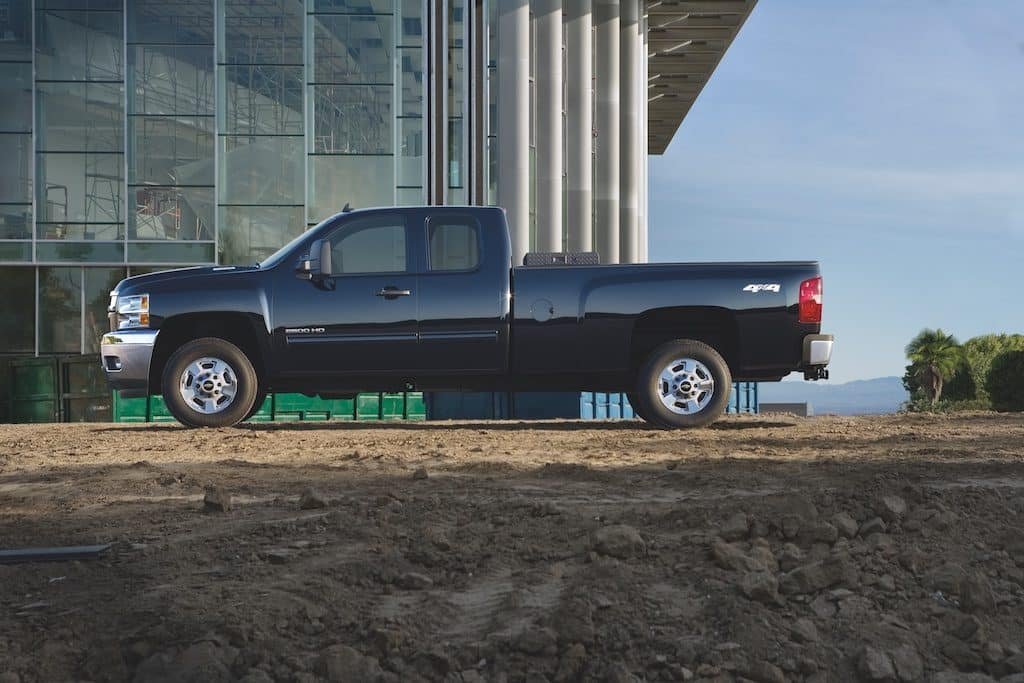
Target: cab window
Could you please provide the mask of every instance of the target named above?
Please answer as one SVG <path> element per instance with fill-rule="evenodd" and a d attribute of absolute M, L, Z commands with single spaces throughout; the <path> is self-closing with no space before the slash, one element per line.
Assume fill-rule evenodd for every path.
<path fill-rule="evenodd" d="M 405 272 L 407 267 L 406 230 L 404 217 L 399 215 L 385 215 L 368 217 L 350 222 L 331 237 L 332 275 L 364 274 Z"/>
<path fill-rule="evenodd" d="M 437 217 L 430 220 L 428 224 L 429 253 L 430 257 L 429 270 L 434 271 L 450 271 L 473 270 L 479 265 L 479 239 L 477 222 L 471 219 L 455 217 Z"/>

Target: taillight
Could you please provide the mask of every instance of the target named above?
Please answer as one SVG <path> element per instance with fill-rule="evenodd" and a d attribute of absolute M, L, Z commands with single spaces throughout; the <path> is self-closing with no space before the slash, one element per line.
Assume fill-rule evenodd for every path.
<path fill-rule="evenodd" d="M 820 323 L 822 319 L 822 277 L 819 276 L 802 281 L 800 285 L 799 292 L 799 323 Z"/>

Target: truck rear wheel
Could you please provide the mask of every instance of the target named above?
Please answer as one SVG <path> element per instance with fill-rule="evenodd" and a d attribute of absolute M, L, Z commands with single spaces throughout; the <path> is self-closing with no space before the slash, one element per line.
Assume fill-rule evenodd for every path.
<path fill-rule="evenodd" d="M 250 415 L 259 391 L 257 374 L 247 356 L 235 345 L 223 339 L 209 337 L 190 341 L 174 352 L 165 366 L 162 379 L 162 391 L 165 403 L 173 416 L 186 427 L 227 427 L 236 425 Z"/>
<path fill-rule="evenodd" d="M 637 414 L 653 425 L 665 429 L 690 428 L 703 427 L 715 421 L 725 411 L 732 382 L 730 370 L 721 355 L 712 347 L 702 342 L 684 339 L 667 342 L 658 347 L 650 354 L 638 373 L 635 393 Z"/>

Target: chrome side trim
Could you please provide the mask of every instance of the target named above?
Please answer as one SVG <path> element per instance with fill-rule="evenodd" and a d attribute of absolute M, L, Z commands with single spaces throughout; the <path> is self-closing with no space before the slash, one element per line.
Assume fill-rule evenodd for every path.
<path fill-rule="evenodd" d="M 116 332 L 110 332 L 103 335 L 101 339 L 101 345 L 140 344 L 151 346 L 155 345 L 156 340 L 159 330 L 140 329 L 136 330 L 124 330 Z"/>

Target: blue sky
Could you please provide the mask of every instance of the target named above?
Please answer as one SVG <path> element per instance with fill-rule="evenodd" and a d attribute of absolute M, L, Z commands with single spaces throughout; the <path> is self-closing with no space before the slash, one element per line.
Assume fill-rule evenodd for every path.
<path fill-rule="evenodd" d="M 665 155 L 650 159 L 650 253 L 652 261 L 813 259 L 821 261 L 825 282 L 825 330 L 838 336 L 831 380 L 841 382 L 903 373 L 905 343 L 922 328 L 941 326 L 963 340 L 987 332 L 1024 332 L 1024 72 L 1024 0 L 860 0 L 850 3 L 797 0 L 761 0 L 684 122 Z"/>

